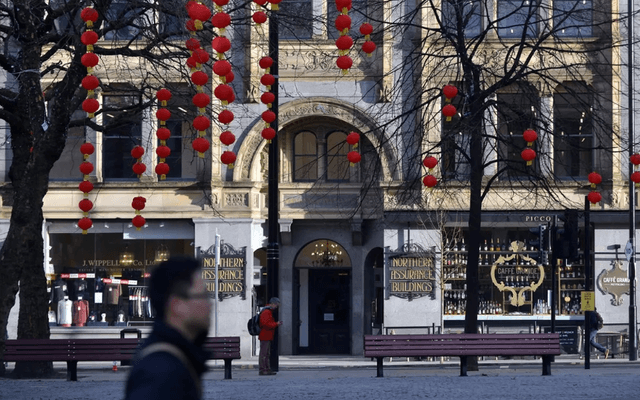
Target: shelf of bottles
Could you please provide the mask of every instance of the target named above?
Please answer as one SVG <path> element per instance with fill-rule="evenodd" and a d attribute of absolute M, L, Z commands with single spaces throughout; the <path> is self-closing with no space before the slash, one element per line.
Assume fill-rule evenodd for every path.
<path fill-rule="evenodd" d="M 584 289 L 585 280 L 584 265 L 582 261 L 577 264 L 568 265 L 562 264 L 558 269 L 559 294 L 558 299 L 559 309 L 559 313 L 563 315 L 582 315 L 581 306 L 581 293 Z"/>
<path fill-rule="evenodd" d="M 551 286 L 551 276 L 549 267 L 544 267 L 544 277 L 540 283 L 540 270 L 536 264 L 538 250 L 525 241 L 514 241 L 491 237 L 483 242 L 479 255 L 479 315 L 525 315 L 550 314 Z M 464 239 L 447 241 L 443 247 L 442 275 L 443 311 L 444 315 L 464 315 L 467 297 L 466 268 L 468 255 Z M 491 278 L 491 270 L 495 263 L 498 268 L 497 282 L 504 285 L 502 292 Z M 518 296 L 522 291 L 522 304 L 514 306 L 512 302 L 514 291 Z M 534 283 L 538 284 L 534 290 L 525 289 Z M 566 285 L 578 287 L 578 281 Z M 576 290 L 578 301 L 580 294 Z M 575 298 L 570 293 L 568 297 Z"/>

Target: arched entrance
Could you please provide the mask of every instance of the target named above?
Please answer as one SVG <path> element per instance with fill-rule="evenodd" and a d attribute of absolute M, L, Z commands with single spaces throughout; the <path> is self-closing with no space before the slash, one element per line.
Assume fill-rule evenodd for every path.
<path fill-rule="evenodd" d="M 297 256 L 294 265 L 296 308 L 293 314 L 298 316 L 298 328 L 294 335 L 296 342 L 295 351 L 299 354 L 351 354 L 351 348 L 351 260 L 345 249 L 339 243 L 326 239 L 312 241 L 304 246 Z"/>

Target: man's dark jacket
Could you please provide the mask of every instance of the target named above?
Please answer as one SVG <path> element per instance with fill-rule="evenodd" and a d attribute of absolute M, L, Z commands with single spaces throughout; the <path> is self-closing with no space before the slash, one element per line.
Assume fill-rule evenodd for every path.
<path fill-rule="evenodd" d="M 198 391 L 198 387 L 189 370 L 178 358 L 166 352 L 155 352 L 135 362 L 131 370 L 126 386 L 125 400 L 149 399 L 156 400 L 173 399 L 197 399 L 201 398 Z M 182 351 L 199 377 L 207 370 L 206 365 L 207 355 L 201 346 L 204 341 L 206 334 L 193 343 L 184 338 L 178 331 L 161 322 L 155 322 L 153 331 L 144 343 L 140 350 L 154 343 L 165 342 L 175 345 Z"/>

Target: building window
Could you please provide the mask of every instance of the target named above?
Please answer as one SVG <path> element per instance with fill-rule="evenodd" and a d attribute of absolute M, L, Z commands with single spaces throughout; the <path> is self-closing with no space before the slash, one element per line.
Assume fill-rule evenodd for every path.
<path fill-rule="evenodd" d="M 349 181 L 349 162 L 347 158 L 347 155 L 349 151 L 349 146 L 346 140 L 347 135 L 343 132 L 333 132 L 328 135 L 326 144 L 327 150 L 327 181 Z"/>
<path fill-rule="evenodd" d="M 139 94 L 104 94 L 103 122 L 105 126 L 103 134 L 102 174 L 105 179 L 136 179 L 137 177 L 132 170 L 132 166 L 135 161 L 131 156 L 130 152 L 133 147 L 141 144 L 141 114 L 138 108 L 140 101 Z"/>
<path fill-rule="evenodd" d="M 279 6 L 278 17 L 279 24 L 278 29 L 280 39 L 308 39 L 312 37 L 313 27 L 313 8 L 311 0 L 282 0 Z"/>
<path fill-rule="evenodd" d="M 580 178 L 585 179 L 593 169 L 592 154 L 594 143 L 592 123 L 592 98 L 585 84 L 570 83 L 558 88 L 554 94 L 554 173 L 557 178 Z"/>
<path fill-rule="evenodd" d="M 138 15 L 143 12 L 139 9 L 135 8 L 135 5 L 128 1 L 113 1 L 107 11 L 105 17 L 107 26 L 106 27 L 107 31 L 104 36 L 105 40 L 130 40 L 136 38 L 140 31 L 142 19 Z"/>
<path fill-rule="evenodd" d="M 516 93 L 500 93 L 497 97 L 498 131 L 498 166 L 501 174 L 511 178 L 525 176 L 538 169 L 539 154 L 533 161 L 533 165 L 527 166 L 521 155 L 522 150 L 526 148 L 527 144 L 523 138 L 524 131 L 528 129 L 536 129 L 537 122 L 536 118 L 539 105 L 538 97 L 533 90 L 526 88 L 521 88 L 522 90 Z M 532 147 L 538 153 L 537 142 Z"/>
<path fill-rule="evenodd" d="M 296 134 L 294 140 L 294 181 L 315 181 L 318 177 L 318 165 L 317 138 L 312 132 L 301 132 Z"/>
<path fill-rule="evenodd" d="M 196 116 L 195 109 L 192 103 L 192 93 L 187 85 L 177 84 L 172 84 L 168 86 L 172 94 L 172 98 L 168 102 L 167 107 L 171 113 L 170 119 L 166 121 L 166 128 L 171 131 L 171 135 L 166 144 L 171 150 L 171 155 L 164 160 L 169 166 L 169 174 L 165 175 L 168 180 L 174 179 L 191 180 L 198 178 L 199 174 L 203 172 L 204 164 L 194 151 L 192 147 L 192 140 L 197 137 L 197 133 L 190 123 Z M 157 145 L 161 144 L 157 139 Z M 207 140 L 211 140 L 209 136 Z"/>
<path fill-rule="evenodd" d="M 555 35 L 561 37 L 588 37 L 592 35 L 593 13 L 592 9 L 593 5 L 591 0 L 553 0 L 553 15 L 555 30 Z"/>
<path fill-rule="evenodd" d="M 188 15 L 184 6 L 184 1 L 178 0 L 161 0 L 159 17 L 160 31 L 162 34 L 169 35 L 173 38 L 177 39 L 187 34 L 185 22 L 188 18 Z"/>
<path fill-rule="evenodd" d="M 362 36 L 359 29 L 362 24 L 366 22 L 373 23 L 369 20 L 367 4 L 367 0 L 352 0 L 352 7 L 348 14 L 352 21 L 351 29 L 349 34 L 354 40 Z M 341 13 L 336 6 L 335 1 L 329 0 L 327 2 L 327 27 L 328 37 L 331 39 L 336 39 L 340 36 L 340 32 L 336 29 L 335 24 L 336 17 Z"/>
<path fill-rule="evenodd" d="M 526 36 L 531 37 L 536 36 L 538 31 L 537 25 L 538 3 L 534 0 L 497 0 L 498 18 L 498 35 L 503 38 L 521 38 L 526 27 Z"/>
<path fill-rule="evenodd" d="M 441 167 L 444 179 L 460 179 L 465 180 L 469 178 L 470 172 L 470 164 L 468 158 L 470 142 L 470 137 L 468 132 L 461 123 L 461 116 L 463 112 L 464 104 L 464 97 L 460 92 L 456 97 L 452 99 L 452 103 L 458 112 L 452 117 L 451 121 L 447 121 L 443 115 L 442 120 L 442 137 L 441 141 L 442 159 Z M 442 106 L 445 106 L 444 100 Z M 455 86 L 460 87 L 460 85 Z"/>
<path fill-rule="evenodd" d="M 80 147 L 85 141 L 85 126 L 70 126 L 68 129 L 66 142 L 62 153 L 60 157 L 54 164 L 49 175 L 51 181 L 82 180 L 84 175 L 78 170 L 79 166 L 83 161 L 83 156 L 80 151 Z M 76 121 L 84 120 L 87 114 L 83 110 L 78 110 L 73 113 L 71 120 Z"/>
<path fill-rule="evenodd" d="M 461 21 L 462 26 L 465 37 L 474 37 L 480 34 L 482 27 L 482 3 L 478 0 L 467 0 L 463 1 L 455 0 L 443 0 L 443 15 L 442 19 L 443 27 L 447 33 L 453 35 L 457 34 L 458 28 L 458 21 Z"/>

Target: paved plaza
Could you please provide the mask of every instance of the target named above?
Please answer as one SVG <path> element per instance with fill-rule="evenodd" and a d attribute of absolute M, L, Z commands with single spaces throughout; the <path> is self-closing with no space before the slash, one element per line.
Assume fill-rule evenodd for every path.
<path fill-rule="evenodd" d="M 222 362 L 210 363 L 212 369 L 205 376 L 204 399 L 279 399 L 402 399 L 417 398 L 440 399 L 554 399 L 559 398 L 582 399 L 640 399 L 640 362 L 630 362 L 626 360 L 592 360 L 590 369 L 586 370 L 581 359 L 558 359 L 552 366 L 552 376 L 542 376 L 540 360 L 514 360 L 482 362 L 478 372 L 469 372 L 469 377 L 460 377 L 457 361 L 445 362 L 406 361 L 400 360 L 385 364 L 385 378 L 376 378 L 375 362 L 357 357 L 280 357 L 280 373 L 275 376 L 259 376 L 256 368 L 257 360 L 241 360 L 235 363 L 232 380 L 223 380 Z M 78 382 L 66 382 L 64 364 L 55 364 L 60 376 L 50 379 L 24 380 L 0 378 L 0 399 L 59 399 L 64 400 L 121 399 L 129 366 L 120 366 L 115 373 L 108 363 L 79 363 Z"/>

